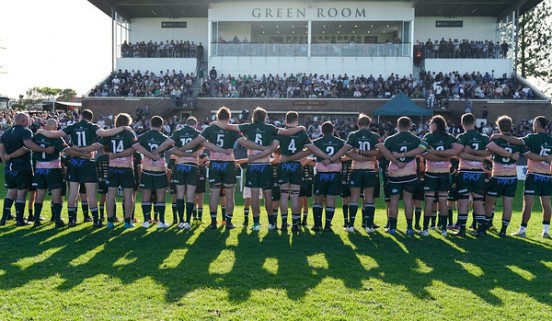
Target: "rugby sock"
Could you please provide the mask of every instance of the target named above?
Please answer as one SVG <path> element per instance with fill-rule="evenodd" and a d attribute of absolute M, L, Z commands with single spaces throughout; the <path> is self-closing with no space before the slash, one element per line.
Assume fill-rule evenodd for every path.
<path fill-rule="evenodd" d="M 68 207 L 68 218 L 70 223 L 76 223 L 76 215 L 77 207 Z"/>
<path fill-rule="evenodd" d="M 350 227 L 354 227 L 355 220 L 357 211 L 358 211 L 358 204 L 354 203 L 350 203 L 349 206 L 349 215 L 348 226 Z M 314 213 L 314 210 L 313 211 Z"/>
<path fill-rule="evenodd" d="M 543 219 L 543 233 L 548 233 L 549 235 L 550 226 L 550 222 L 549 220 L 545 221 Z"/>
<path fill-rule="evenodd" d="M 33 210 L 34 209 L 30 208 L 28 210 L 28 221 L 34 221 L 35 218 L 33 214 Z"/>
<path fill-rule="evenodd" d="M 407 229 L 412 230 L 413 228 L 413 219 L 411 218 L 409 219 L 407 219 Z"/>
<path fill-rule="evenodd" d="M 313 208 L 314 226 L 318 227 L 322 227 L 322 206 L 319 204 L 313 204 Z"/>
<path fill-rule="evenodd" d="M 202 220 L 203 208 L 198 208 L 197 210 L 197 214 L 198 220 L 202 221 L 200 220 Z"/>
<path fill-rule="evenodd" d="M 90 208 L 90 212 L 93 218 L 93 222 L 96 223 L 98 222 L 98 208 L 96 207 L 94 208 Z M 116 206 L 114 209 L 114 218 L 115 216 L 115 210 Z"/>
<path fill-rule="evenodd" d="M 87 201 L 83 201 L 81 202 L 81 206 L 83 213 L 83 214 L 85 218 L 89 218 L 89 210 L 88 203 Z"/>
<path fill-rule="evenodd" d="M 184 222 L 184 217 L 185 203 L 183 199 L 177 199 L 174 205 L 175 205 L 178 216 L 179 222 L 182 223 Z M 173 212 L 173 218 L 176 223 L 176 221 L 175 214 Z M 188 219 L 187 221 L 189 221 Z M 193 208 L 193 205 L 192 206 Z"/>
<path fill-rule="evenodd" d="M 212 225 L 216 225 L 217 223 L 217 213 L 216 211 L 214 212 L 210 212 L 211 222 Z"/>
<path fill-rule="evenodd" d="M 249 214 L 250 210 L 249 208 L 245 208 L 244 211 L 244 220 L 248 220 L 249 218 Z"/>
<path fill-rule="evenodd" d="M 102 221 L 105 216 L 104 209 L 104 205 L 99 205 L 100 220 L 101 219 Z"/>
<path fill-rule="evenodd" d="M 231 226 L 232 222 L 233 214 L 226 213 L 225 215 L 226 221 L 226 227 Z"/>
<path fill-rule="evenodd" d="M 292 214 L 292 225 L 296 226 L 300 224 L 301 216 L 301 214 Z"/>
<path fill-rule="evenodd" d="M 481 233 L 485 231 L 487 218 L 485 215 L 475 214 L 476 222 L 477 220 L 478 227 L 477 229 L 478 233 Z"/>
<path fill-rule="evenodd" d="M 447 216 L 443 215 L 439 215 L 439 222 L 442 223 L 438 226 L 440 226 L 442 231 L 446 231 L 447 227 L 448 220 Z"/>
<path fill-rule="evenodd" d="M 392 229 L 396 229 L 397 227 L 397 218 L 391 217 L 389 217 L 389 228 Z"/>
<path fill-rule="evenodd" d="M 274 208 L 271 215 L 272 217 L 272 224 L 275 225 L 277 224 L 278 211 L 277 207 L 275 210 Z"/>
<path fill-rule="evenodd" d="M 430 221 L 432 217 L 424 215 L 423 220 L 423 230 L 428 230 Z"/>
<path fill-rule="evenodd" d="M 431 216 L 431 227 L 435 227 L 436 225 L 437 212 L 436 211 L 432 211 Z"/>
<path fill-rule="evenodd" d="M 226 206 L 221 206 L 221 214 L 223 222 L 225 220 Z"/>
<path fill-rule="evenodd" d="M 171 205 L 173 217 L 173 222 L 176 222 L 178 216 L 178 220 L 179 218 L 181 223 L 183 220 L 183 212 L 178 211 L 178 207 L 177 204 L 178 200 L 174 202 L 173 201 Z M 182 216 L 181 214 L 182 213 Z"/>
<path fill-rule="evenodd" d="M 308 213 L 309 212 L 304 212 L 302 215 L 302 219 L 306 222 L 307 221 Z"/>
<path fill-rule="evenodd" d="M 55 222 L 59 222 L 61 221 L 61 217 L 62 203 L 53 203 L 53 213 Z"/>
<path fill-rule="evenodd" d="M 471 225 L 475 231 L 477 228 L 477 219 L 476 215 L 472 210 L 472 225 Z"/>
<path fill-rule="evenodd" d="M 11 208 L 14 202 L 14 200 L 10 198 L 5 198 L 4 201 L 4 206 L 2 218 L 3 221 L 7 220 L 11 211 Z"/>
<path fill-rule="evenodd" d="M 510 220 L 507 220 L 503 219 L 502 221 L 502 225 L 500 233 L 501 233 L 505 234 L 508 226 L 509 226 Z"/>
<path fill-rule="evenodd" d="M 161 223 L 165 223 L 165 208 L 166 206 L 164 202 L 159 202 L 154 204 L 155 213 L 156 211 L 159 215 L 159 220 Z"/>
<path fill-rule="evenodd" d="M 51 216 L 51 220 L 49 221 L 54 222 L 55 222 L 54 204 L 52 201 L 50 204 Z"/>
<path fill-rule="evenodd" d="M 24 222 L 24 216 L 25 204 L 26 206 L 25 200 L 21 201 L 20 200 L 16 200 L 15 202 L 16 216 L 16 221 L 19 222 Z"/>
<path fill-rule="evenodd" d="M 194 208 L 192 212 L 193 216 L 193 219 L 196 220 L 197 218 L 197 210 Z"/>
<path fill-rule="evenodd" d="M 520 231 L 521 232 L 525 232 L 527 228 L 527 223 L 521 223 L 520 228 L 519 232 Z"/>
<path fill-rule="evenodd" d="M 347 227 L 348 223 L 349 207 L 348 205 L 344 204 L 342 206 L 342 210 L 344 222 L 344 227 Z"/>
<path fill-rule="evenodd" d="M 125 216 L 124 220 L 125 224 L 131 224 L 132 218 L 126 218 Z"/>
<path fill-rule="evenodd" d="M 366 203 L 364 209 L 365 207 L 366 223 L 366 227 L 371 228 L 373 228 L 374 218 L 375 211 L 375 207 L 373 203 Z M 395 218 L 395 222 L 396 224 L 396 220 Z"/>
<path fill-rule="evenodd" d="M 186 209 L 186 222 L 190 223 L 193 211 L 194 211 L 194 203 L 192 202 L 187 202 L 185 203 Z"/>
<path fill-rule="evenodd" d="M 150 219 L 151 215 L 152 203 L 150 202 L 142 202 L 141 204 L 144 220 L 144 222 L 148 222 Z"/>
<path fill-rule="evenodd" d="M 422 209 L 420 208 L 415 208 L 415 219 L 416 225 L 419 225 L 421 217 Z"/>
<path fill-rule="evenodd" d="M 450 208 L 448 210 L 448 223 L 449 225 L 453 225 L 454 223 L 454 215 L 453 210 L 454 209 Z"/>
<path fill-rule="evenodd" d="M 458 213 L 458 224 L 461 232 L 466 230 L 466 226 L 468 217 L 468 214 L 466 213 Z"/>
<path fill-rule="evenodd" d="M 281 213 L 282 226 L 287 225 L 288 213 L 287 211 Z"/>
<path fill-rule="evenodd" d="M 35 201 L 34 208 L 34 214 L 35 214 L 34 218 L 34 222 L 40 222 L 40 215 L 42 210 L 43 204 L 41 203 L 36 203 Z"/>
<path fill-rule="evenodd" d="M 260 221 L 260 217 L 259 216 L 255 217 L 254 215 L 253 220 L 254 225 L 258 225 Z"/>
<path fill-rule="evenodd" d="M 117 217 L 117 204 L 118 203 L 114 202 L 113 207 L 113 215 L 114 221 Z M 92 209 L 91 210 L 92 212 Z"/>
<path fill-rule="evenodd" d="M 331 227 L 331 223 L 335 212 L 335 208 L 333 207 L 326 207 L 325 210 L 326 216 L 325 229 L 330 229 Z"/>

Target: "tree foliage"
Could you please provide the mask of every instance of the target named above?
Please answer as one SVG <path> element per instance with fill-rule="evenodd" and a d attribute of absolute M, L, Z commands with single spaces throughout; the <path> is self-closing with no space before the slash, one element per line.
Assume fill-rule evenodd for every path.
<path fill-rule="evenodd" d="M 30 104 L 35 104 L 41 101 L 45 100 L 68 101 L 72 100 L 76 95 L 76 91 L 68 88 L 64 89 L 45 87 L 34 87 L 27 90 L 26 93 L 25 103 Z"/>
<path fill-rule="evenodd" d="M 518 71 L 523 78 L 533 77 L 541 79 L 549 83 L 552 81 L 552 65 L 549 56 L 552 51 L 552 0 L 545 0 L 522 16 L 519 23 L 520 31 L 519 46 L 520 50 L 519 57 Z"/>

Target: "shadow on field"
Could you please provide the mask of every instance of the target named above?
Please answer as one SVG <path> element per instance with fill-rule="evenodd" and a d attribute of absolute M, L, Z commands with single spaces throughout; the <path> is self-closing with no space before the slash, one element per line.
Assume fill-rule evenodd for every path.
<path fill-rule="evenodd" d="M 297 235 L 279 232 L 255 233 L 245 229 L 230 231 L 197 229 L 185 232 L 173 228 L 163 231 L 138 229 L 123 231 L 120 227 L 113 231 L 99 230 L 80 226 L 73 230 L 57 230 L 48 225 L 41 229 L 15 228 L 12 224 L 0 229 L 0 288 L 4 290 L 14 289 L 35 281 L 57 276 L 64 280 L 57 287 L 58 292 L 72 290 L 88 279 L 99 276 L 118 279 L 124 284 L 130 284 L 142 278 L 149 278 L 165 288 L 167 302 L 177 302 L 189 293 L 198 289 L 213 288 L 226 290 L 230 301 L 239 303 L 248 300 L 253 292 L 271 289 L 283 290 L 291 300 L 301 299 L 327 278 L 341 281 L 347 288 L 360 289 L 371 280 L 379 280 L 388 284 L 402 286 L 418 298 L 430 301 L 436 300 L 431 291 L 431 286 L 437 282 L 452 287 L 469 291 L 491 305 L 499 306 L 504 303 L 495 294 L 497 289 L 525 294 L 544 304 L 551 305 L 550 286 L 550 243 L 537 241 L 511 238 L 503 239 L 491 235 L 483 239 L 444 239 L 436 234 L 428 238 L 383 235 L 378 233 L 368 236 L 363 233 L 349 234 L 314 234 L 305 231 Z"/>

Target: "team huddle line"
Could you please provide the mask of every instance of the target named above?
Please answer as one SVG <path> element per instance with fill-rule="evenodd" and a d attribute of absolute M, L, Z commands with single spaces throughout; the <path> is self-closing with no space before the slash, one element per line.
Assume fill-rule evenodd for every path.
<path fill-rule="evenodd" d="M 125 228 L 133 228 L 136 191 L 142 192 L 143 227 L 147 229 L 155 219 L 158 228 L 170 227 L 165 218 L 165 192 L 170 185 L 173 190 L 173 222 L 183 229 L 190 229 L 192 217 L 201 219 L 207 167 L 210 190 L 210 229 L 218 229 L 217 213 L 221 195 L 225 229 L 234 229 L 234 199 L 237 165 L 245 166 L 245 184 L 251 195 L 246 200 L 244 224 L 249 224 L 249 202 L 253 220 L 252 231 L 260 231 L 260 193 L 264 196 L 269 230 L 280 229 L 297 233 L 306 225 L 307 201 L 314 193 L 312 209 L 314 224 L 311 230 L 331 232 L 337 196 L 341 196 L 345 231 L 354 232 L 357 212 L 362 216 L 362 228 L 368 233 L 375 233 L 375 198 L 379 196 L 381 170 L 387 209 L 386 233 L 397 233 L 399 204 L 402 199 L 406 222 L 406 234 L 428 236 L 430 227 L 437 226 L 444 237 L 452 226 L 457 236 L 465 237 L 470 205 L 473 210 L 475 235 L 482 238 L 491 226 L 496 198 L 502 198 L 503 212 L 499 236 L 505 236 L 512 216 L 512 206 L 517 187 L 516 161 L 523 154 L 528 162 L 521 227 L 513 235 L 524 237 L 535 197 L 539 197 L 543 208 L 543 237 L 549 238 L 552 184 L 552 137 L 545 132 L 547 121 L 542 115 L 533 119 L 533 133 L 521 138 L 512 137 L 512 118 L 502 115 L 497 121 L 500 132 L 489 137 L 475 129 L 475 117 L 469 113 L 463 115 L 461 121 L 463 132 L 456 137 L 447 132 L 445 118 L 435 115 L 430 121 L 430 132 L 421 139 L 411 132 L 412 121 L 407 117 L 398 118 L 396 133 L 384 139 L 370 130 L 371 119 L 363 114 L 358 115 L 357 130 L 350 133 L 346 141 L 336 137 L 332 122 L 322 123 L 322 137 L 311 141 L 304 127 L 298 124 L 298 112 L 288 112 L 285 117 L 285 128 L 279 128 L 266 123 L 267 111 L 259 107 L 254 110 L 251 123 L 231 124 L 230 109 L 221 106 L 216 115 L 216 120 L 201 132 L 196 130 L 197 120 L 189 116 L 185 126 L 169 136 L 162 133 L 163 119 L 158 116 L 151 117 L 151 129 L 137 137 L 130 127 L 132 120 L 128 114 L 120 113 L 115 118 L 115 129 L 102 129 L 94 123 L 91 110 L 81 111 L 79 122 L 59 130 L 56 119 L 50 119 L 33 137 L 27 113 L 17 113 L 14 127 L 5 131 L 0 140 L 0 155 L 5 164 L 4 174 L 7 191 L 0 225 L 5 225 L 15 202 L 16 226 L 29 225 L 24 216 L 27 193 L 33 187 L 36 191 L 33 222 L 39 226 L 43 200 L 47 192 L 51 193 L 53 220 L 58 227 L 66 226 L 61 217 L 63 196 L 67 181 L 69 186 L 67 205 L 69 227 L 75 226 L 79 191 L 88 204 L 94 227 L 103 227 L 104 207 L 97 204 L 98 183 L 102 203 L 106 202 L 107 228 L 115 228 L 115 201 L 118 191 L 122 190 Z M 236 142 L 247 149 L 247 159 L 235 160 L 234 149 Z M 452 203 L 458 210 L 457 221 L 452 220 Z M 281 225 L 277 226 L 279 209 Z M 287 220 L 291 211 L 291 225 Z M 202 152 L 209 149 L 209 156 Z"/>

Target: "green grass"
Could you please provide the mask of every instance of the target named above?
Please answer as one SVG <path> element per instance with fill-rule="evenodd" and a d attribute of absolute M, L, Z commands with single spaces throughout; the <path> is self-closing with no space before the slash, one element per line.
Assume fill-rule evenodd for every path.
<path fill-rule="evenodd" d="M 16 228 L 11 222 L 0 230 L 0 320 L 319 320 L 467 320 L 547 320 L 552 314 L 552 241 L 540 238 L 540 214 L 536 208 L 526 239 L 500 239 L 494 234 L 481 240 L 470 237 L 466 239 L 443 238 L 434 231 L 430 238 L 390 236 L 380 232 L 369 236 L 362 232 L 347 234 L 341 231 L 341 210 L 337 211 L 334 223 L 336 234 L 316 234 L 306 230 L 298 235 L 266 231 L 266 220 L 260 234 L 241 227 L 231 231 L 205 229 L 206 225 L 195 225 L 192 231 L 144 229 L 123 230 L 121 224 L 113 231 L 92 229 L 90 224 L 81 224 L 73 229 L 56 229 L 49 223 L 39 228 Z M 518 198 L 510 232 L 519 226 L 521 202 Z M 379 202 L 376 222 L 385 224 L 383 207 Z M 237 224 L 242 222 L 242 207 L 236 209 Z M 404 230 L 405 221 L 401 218 L 398 228 Z M 44 215 L 49 216 L 48 204 Z"/>

